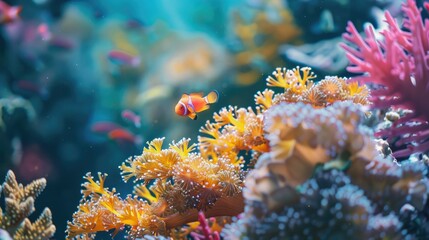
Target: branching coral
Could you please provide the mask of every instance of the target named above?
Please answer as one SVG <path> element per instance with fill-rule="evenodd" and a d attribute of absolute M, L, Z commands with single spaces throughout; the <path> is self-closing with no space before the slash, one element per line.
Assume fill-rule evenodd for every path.
<path fill-rule="evenodd" d="M 338 102 L 323 109 L 315 109 L 311 106 L 302 103 L 288 104 L 282 103 L 267 110 L 264 115 L 264 127 L 271 151 L 262 155 L 259 159 L 254 170 L 247 175 L 243 192 L 247 203 L 243 217 L 223 234 L 229 239 L 238 239 L 242 237 L 268 239 L 285 237 L 293 239 L 315 239 L 319 237 L 341 239 L 347 238 L 358 239 L 399 238 L 406 235 L 412 237 L 417 231 L 408 228 L 401 220 L 403 206 L 411 206 L 421 212 L 426 203 L 429 191 L 429 181 L 425 176 L 425 165 L 417 163 L 398 165 L 389 156 L 385 156 L 372 137 L 372 133 L 362 125 L 363 114 L 358 105 L 347 102 Z"/>
<path fill-rule="evenodd" d="M 8 171 L 5 181 L 0 189 L 3 193 L 5 197 L 5 210 L 0 209 L 0 229 L 5 229 L 15 240 L 34 239 L 50 239 L 54 234 L 56 229 L 52 222 L 51 212 L 50 212 L 49 208 L 45 208 L 39 218 L 32 224 L 27 217 L 35 210 L 34 205 L 34 199 L 42 192 L 46 185 L 46 181 L 44 178 L 36 180 L 24 187 L 22 184 L 18 184 L 14 174 L 12 171 Z"/>
<path fill-rule="evenodd" d="M 362 38 L 352 23 L 348 23 L 347 32 L 343 37 L 353 46 L 343 45 L 351 64 L 348 68 L 349 72 L 365 74 L 354 79 L 366 83 L 375 83 L 378 87 L 372 92 L 374 107 L 382 108 L 406 109 L 411 111 L 393 123 L 393 127 L 377 133 L 381 136 L 385 136 L 391 142 L 400 136 L 401 140 L 396 142 L 397 146 L 405 145 L 409 146 L 393 153 L 398 157 L 404 157 L 417 152 L 424 152 L 429 150 L 429 133 L 428 129 L 429 111 L 427 103 L 429 99 L 428 85 L 429 69 L 427 62 L 429 55 L 429 39 L 427 33 L 429 29 L 429 22 L 423 20 L 414 0 L 407 0 L 402 7 L 405 17 L 403 25 L 399 26 L 389 12 L 384 13 L 389 29 L 382 31 L 383 40 L 377 40 L 372 25 L 365 29 L 366 38 Z M 429 4 L 425 3 L 425 8 L 429 11 Z"/>
<path fill-rule="evenodd" d="M 198 213 L 199 226 L 196 228 L 202 233 L 191 232 L 191 236 L 192 236 L 194 240 L 220 240 L 219 232 L 215 230 L 213 231 L 212 229 L 217 227 L 221 227 L 216 223 L 216 219 L 211 219 L 212 225 L 213 226 L 210 226 L 210 222 L 205 216 L 203 212 Z"/>

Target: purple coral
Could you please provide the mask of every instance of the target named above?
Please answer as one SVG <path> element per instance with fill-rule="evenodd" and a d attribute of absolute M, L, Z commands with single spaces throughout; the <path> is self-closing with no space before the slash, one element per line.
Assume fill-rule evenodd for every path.
<path fill-rule="evenodd" d="M 385 136 L 390 142 L 398 137 L 402 138 L 396 142 L 396 146 L 408 145 L 407 147 L 394 152 L 395 157 L 404 157 L 417 152 L 425 152 L 429 150 L 429 131 L 428 127 L 429 113 L 429 65 L 428 61 L 429 55 L 429 23 L 428 19 L 423 20 L 415 1 L 408 0 L 401 6 L 405 17 L 401 28 L 388 11 L 384 14 L 389 28 L 381 32 L 383 40 L 377 39 L 372 26 L 365 28 L 365 38 L 361 37 L 353 24 L 349 22 L 343 38 L 356 48 L 342 44 L 351 63 L 347 69 L 351 72 L 365 74 L 354 78 L 357 81 L 379 85 L 372 93 L 374 107 L 381 108 L 389 108 L 408 110 L 405 116 L 394 122 L 392 127 L 378 132 L 378 136 Z M 429 11 L 429 4 L 425 3 L 424 7 Z"/>

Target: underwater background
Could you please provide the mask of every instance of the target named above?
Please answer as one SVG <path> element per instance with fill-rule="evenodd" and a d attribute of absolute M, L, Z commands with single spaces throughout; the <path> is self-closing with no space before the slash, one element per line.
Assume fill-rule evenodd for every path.
<path fill-rule="evenodd" d="M 417 0 L 186 0 L 182 1 L 116 0 L 0 0 L 0 178 L 6 177 L 1 189 L 0 236 L 4 239 L 119 239 L 126 237 L 133 239 L 429 239 L 428 207 L 429 181 L 427 177 L 429 140 L 429 25 L 427 21 L 429 1 Z M 213 91 L 217 99 L 203 98 Z M 182 104 L 185 112 L 177 111 Z"/>

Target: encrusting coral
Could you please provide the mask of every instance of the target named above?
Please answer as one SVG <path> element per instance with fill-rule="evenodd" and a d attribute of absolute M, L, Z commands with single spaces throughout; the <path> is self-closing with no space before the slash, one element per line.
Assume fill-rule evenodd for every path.
<path fill-rule="evenodd" d="M 106 175 L 99 173 L 97 182 L 90 174 L 84 177 L 88 181 L 83 184 L 83 198 L 78 210 L 73 216 L 73 221 L 68 223 L 68 238 L 94 238 L 96 232 L 111 230 L 113 235 L 127 227 L 128 237 L 134 239 L 149 235 L 160 235 L 183 239 L 189 231 L 178 229 L 185 224 L 197 221 L 199 211 L 203 211 L 205 216 L 211 217 L 224 216 L 235 216 L 244 211 L 244 203 L 242 194 L 243 180 L 248 171 L 262 154 L 275 150 L 266 137 L 264 126 L 264 113 L 275 106 L 311 98 L 305 93 L 310 90 L 322 98 L 308 107 L 316 109 L 328 106 L 337 101 L 353 101 L 363 104 L 367 103 L 368 92 L 366 88 L 337 77 L 329 77 L 316 84 L 311 81 L 315 77 L 310 68 L 297 68 L 275 72 L 275 76 L 267 79 L 268 86 L 281 87 L 285 92 L 275 94 L 271 89 L 255 94 L 256 109 L 231 107 L 221 109 L 219 113 L 214 113 L 214 122 L 208 122 L 200 130 L 205 136 L 200 135 L 197 152 L 194 144 L 190 144 L 190 139 L 183 139 L 178 142 L 170 144 L 168 148 L 163 149 L 163 139 L 159 138 L 149 142 L 141 155 L 128 158 L 120 167 L 124 181 L 134 180 L 142 182 L 135 185 L 134 192 L 123 199 L 114 189 L 110 190 L 104 186 Z M 250 152 L 253 159 L 246 159 L 242 152 Z M 354 121 L 349 126 L 353 127 Z"/>
<path fill-rule="evenodd" d="M 429 55 L 429 21 L 422 19 L 421 14 L 414 0 L 407 0 L 402 7 L 404 18 L 403 25 L 399 26 L 389 12 L 384 13 L 388 29 L 381 31 L 382 39 L 377 38 L 371 25 L 365 29 L 366 38 L 361 37 L 352 23 L 348 23 L 347 32 L 343 36 L 351 45 L 342 44 L 352 65 L 347 68 L 352 73 L 365 74 L 354 79 L 363 83 L 372 83 L 377 87 L 372 92 L 374 107 L 385 109 L 389 108 L 407 110 L 400 118 L 393 122 L 392 127 L 377 132 L 379 136 L 387 137 L 389 142 L 395 142 L 395 146 L 400 148 L 394 151 L 395 157 L 406 157 L 413 153 L 429 151 L 429 133 L 428 129 L 429 111 L 427 103 L 429 99 L 428 85 L 429 77 L 429 66 L 427 62 Z M 424 7 L 429 11 L 429 4 L 425 2 Z"/>
<path fill-rule="evenodd" d="M 264 129 L 270 144 L 271 151 L 260 156 L 254 170 L 247 175 L 243 192 L 246 202 L 245 212 L 239 220 L 222 233 L 228 239 L 240 239 L 244 237 L 251 239 L 317 239 L 321 236 L 327 239 L 396 239 L 404 237 L 418 238 L 426 234 L 406 227 L 407 222 L 403 220 L 404 208 L 411 208 L 416 213 L 422 211 L 427 201 L 429 190 L 429 181 L 425 176 L 427 167 L 421 163 L 405 163 L 398 165 L 391 156 L 385 156 L 373 138 L 372 132 L 361 124 L 365 116 L 359 106 L 350 102 L 337 102 L 323 109 L 314 109 L 311 105 L 300 103 L 287 104 L 282 103 L 267 110 L 264 115 Z M 420 222 L 426 219 L 421 217 Z"/>
<path fill-rule="evenodd" d="M 17 183 L 14 173 L 12 171 L 8 171 L 5 181 L 0 188 L 4 195 L 5 199 L 5 210 L 0 209 L 0 229 L 3 229 L 7 231 L 13 239 L 19 240 L 38 239 L 42 240 L 45 239 L 50 239 L 54 234 L 56 229 L 52 222 L 52 217 L 49 208 L 45 208 L 42 213 L 36 221 L 32 223 L 30 221 L 27 217 L 34 212 L 34 200 L 44 189 L 46 185 L 46 180 L 43 178 L 36 180 L 25 186 Z"/>

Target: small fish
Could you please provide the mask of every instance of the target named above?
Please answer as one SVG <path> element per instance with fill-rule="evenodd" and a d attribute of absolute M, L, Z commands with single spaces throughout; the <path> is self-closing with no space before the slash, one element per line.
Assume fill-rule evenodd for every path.
<path fill-rule="evenodd" d="M 74 45 L 72 41 L 67 38 L 58 36 L 53 36 L 49 39 L 48 44 L 49 48 L 55 50 L 59 50 L 68 51 L 74 48 Z"/>
<path fill-rule="evenodd" d="M 108 53 L 108 59 L 115 64 L 122 66 L 129 66 L 136 67 L 141 64 L 141 60 L 139 57 L 135 56 L 132 55 L 125 52 L 120 51 L 116 50 L 113 50 Z"/>
<path fill-rule="evenodd" d="M 10 23 L 18 19 L 19 15 L 20 14 L 22 10 L 22 6 L 10 6 L 6 3 L 0 0 L 0 22 L 1 24 L 6 23 Z"/>
<path fill-rule="evenodd" d="M 121 128 L 119 129 L 115 129 L 111 131 L 108 133 L 108 137 L 113 140 L 122 141 L 138 144 L 138 145 L 142 143 L 142 137 L 137 135 L 137 136 L 125 129 Z"/>
<path fill-rule="evenodd" d="M 133 112 L 129 110 L 123 110 L 121 114 L 122 118 L 126 120 L 130 121 L 136 126 L 134 127 L 140 128 L 141 126 L 141 120 L 140 116 L 139 116 Z"/>
<path fill-rule="evenodd" d="M 208 109 L 209 109 L 210 105 L 217 102 L 219 94 L 216 90 L 211 92 L 206 96 L 204 98 L 202 93 L 199 93 L 183 94 L 181 98 L 175 107 L 175 111 L 177 115 L 183 116 L 187 116 L 192 119 L 196 121 L 197 117 L 196 113 L 204 111 Z"/>
<path fill-rule="evenodd" d="M 38 95 L 42 97 L 47 97 L 49 93 L 48 92 L 47 88 L 39 84 L 32 81 L 26 80 L 20 80 L 15 83 L 15 85 L 16 89 L 20 92 L 25 93 Z"/>
<path fill-rule="evenodd" d="M 91 131 L 97 133 L 108 133 L 116 129 L 120 129 L 121 127 L 118 125 L 114 123 L 110 122 L 97 122 L 91 126 Z"/>
<path fill-rule="evenodd" d="M 145 25 L 142 21 L 136 18 L 132 18 L 127 21 L 126 20 L 125 26 L 126 28 L 131 29 L 142 29 Z"/>

